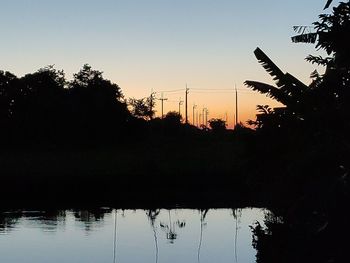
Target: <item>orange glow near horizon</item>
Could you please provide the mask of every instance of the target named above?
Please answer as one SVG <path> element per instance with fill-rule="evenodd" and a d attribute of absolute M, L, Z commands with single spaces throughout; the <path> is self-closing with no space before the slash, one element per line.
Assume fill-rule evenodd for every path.
<path fill-rule="evenodd" d="M 227 126 L 230 130 L 234 127 L 236 111 L 235 113 L 236 102 L 234 89 L 231 90 L 227 89 L 206 89 L 192 88 L 189 86 L 188 103 L 188 119 L 190 124 L 197 124 L 197 117 L 200 125 L 202 123 L 202 119 L 198 119 L 202 114 L 204 108 L 208 109 L 208 120 L 214 118 L 227 119 Z M 280 106 L 279 103 L 263 95 L 249 89 L 243 85 L 237 86 L 238 94 L 238 121 L 244 124 L 250 119 L 255 119 L 256 111 L 256 105 L 261 104 L 267 104 L 273 107 Z M 161 118 L 161 103 L 160 99 L 163 92 L 163 97 L 167 99 L 164 103 L 164 107 L 163 109 L 164 115 L 170 111 L 179 111 L 179 100 L 184 101 L 180 106 L 180 112 L 184 120 L 185 118 L 185 88 L 180 88 L 173 92 L 161 91 L 154 90 L 156 93 L 156 116 Z M 133 97 L 140 98 L 149 96 L 151 91 L 148 93 L 128 94 L 128 92 L 124 92 L 126 97 Z M 193 120 L 193 106 L 196 105 L 194 110 L 195 120 Z"/>

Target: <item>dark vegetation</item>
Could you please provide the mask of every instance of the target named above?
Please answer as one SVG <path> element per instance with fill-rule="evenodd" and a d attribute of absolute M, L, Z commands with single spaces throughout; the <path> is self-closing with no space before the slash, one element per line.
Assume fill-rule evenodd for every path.
<path fill-rule="evenodd" d="M 154 117 L 154 97 L 126 100 L 118 86 L 103 78 L 102 73 L 86 65 L 75 75 L 73 81 L 67 82 L 62 71 L 57 70 L 50 66 L 19 78 L 8 72 L 0 71 L 0 131 L 1 141 L 0 166 L 2 189 L 0 195 L 4 205 L 29 205 L 61 203 L 110 204 L 121 203 L 151 206 L 165 206 L 177 204 L 194 204 L 212 206 L 227 204 L 265 206 L 275 212 L 266 218 L 266 229 L 258 223 L 253 227 L 254 244 L 258 251 L 257 262 L 346 262 L 346 242 L 342 239 L 349 236 L 349 214 L 350 122 L 350 5 L 347 1 L 336 6 L 330 14 L 320 15 L 320 21 L 314 24 L 315 32 L 305 33 L 305 27 L 294 27 L 298 35 L 292 38 L 293 42 L 315 43 L 317 48 L 325 51 L 327 57 L 309 55 L 305 60 L 325 67 L 325 73 L 311 72 L 311 85 L 306 85 L 290 74 L 279 69 L 261 49 L 257 48 L 254 53 L 258 60 L 276 82 L 276 87 L 256 81 L 246 81 L 247 86 L 282 103 L 283 107 L 273 109 L 266 105 L 258 105 L 257 119 L 248 121 L 254 130 L 238 124 L 234 131 L 227 130 L 225 122 L 219 119 L 210 120 L 211 129 L 200 129 L 182 122 L 182 116 L 175 112 L 170 112 L 162 119 Z"/>
<path fill-rule="evenodd" d="M 224 200 L 223 193 L 231 191 L 233 179 L 232 174 L 241 170 L 237 155 L 246 152 L 245 144 L 235 134 L 253 133 L 248 129 L 234 132 L 226 130 L 226 123 L 221 120 L 210 120 L 212 130 L 202 129 L 183 123 L 182 118 L 177 112 L 169 112 L 162 118 L 155 118 L 154 106 L 155 100 L 154 96 L 142 99 L 125 99 L 119 86 L 103 78 L 102 72 L 93 69 L 88 65 L 84 65 L 71 81 L 67 81 L 63 72 L 50 66 L 19 78 L 8 72 L 0 71 L 0 126 L 1 139 L 0 146 L 0 171 L 3 188 L 0 194 L 4 205 L 45 204 L 80 202 L 102 204 L 114 202 L 145 202 L 149 204 L 175 202 L 210 199 L 218 201 Z M 213 173 L 218 180 L 212 182 Z M 242 177 L 236 176 L 238 181 Z"/>
<path fill-rule="evenodd" d="M 350 128 L 350 56 L 349 52 L 350 40 L 350 4 L 348 0 L 334 8 L 330 14 L 319 15 L 320 20 L 314 24 L 315 32 L 305 33 L 305 27 L 295 27 L 298 35 L 292 38 L 293 43 L 315 43 L 317 48 L 325 51 L 327 57 L 309 55 L 305 60 L 325 67 L 325 73 L 321 76 L 316 70 L 311 74 L 312 82 L 308 87 L 288 73 L 283 73 L 259 48 L 255 52 L 257 59 L 276 81 L 277 87 L 254 81 L 247 81 L 246 85 L 279 101 L 286 106 L 274 110 L 265 105 L 258 106 L 259 113 L 256 120 L 249 122 L 256 127 L 261 158 L 255 160 L 261 172 L 261 180 L 255 180 L 258 191 L 265 191 L 274 213 L 266 217 L 264 229 L 258 222 L 253 228 L 254 238 L 253 244 L 258 251 L 257 262 L 347 262 L 349 258 L 347 248 L 349 232 L 349 192 L 350 144 L 349 136 Z M 333 1 L 327 1 L 327 8 Z"/>

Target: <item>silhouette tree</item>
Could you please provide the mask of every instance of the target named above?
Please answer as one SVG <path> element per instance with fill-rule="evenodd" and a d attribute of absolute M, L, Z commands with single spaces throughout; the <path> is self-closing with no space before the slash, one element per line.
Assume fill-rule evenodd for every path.
<path fill-rule="evenodd" d="M 253 81 L 246 81 L 245 84 L 252 89 L 269 96 L 285 105 L 283 115 L 281 107 L 279 110 L 281 123 L 277 123 L 276 128 L 282 123 L 286 124 L 286 119 L 290 123 L 289 127 L 297 127 L 296 122 L 304 122 L 314 129 L 320 129 L 324 125 L 331 130 L 333 125 L 330 120 L 333 120 L 344 128 L 344 121 L 349 118 L 348 111 L 349 113 L 348 103 L 350 96 L 349 92 L 350 78 L 350 52 L 348 48 L 350 41 L 347 36 L 350 34 L 350 22 L 349 2 L 345 3 L 341 3 L 333 9 L 332 14 L 324 14 L 320 15 L 320 21 L 313 23 L 317 32 L 304 33 L 303 27 L 295 27 L 296 31 L 302 33 L 291 38 L 294 43 L 316 43 L 316 48 L 325 50 L 329 57 L 315 56 L 311 55 L 306 58 L 307 61 L 320 65 L 326 66 L 326 73 L 321 77 L 316 70 L 311 74 L 312 82 L 308 87 L 288 73 L 284 74 L 258 47 L 255 51 L 255 55 L 261 64 L 276 81 L 277 87 L 262 83 Z M 278 121 L 275 115 L 270 114 L 274 121 Z M 331 0 L 327 4 L 328 7 Z"/>
<path fill-rule="evenodd" d="M 12 133 L 11 128 L 13 124 L 13 116 L 15 112 L 15 106 L 18 101 L 18 93 L 20 92 L 19 81 L 16 76 L 9 72 L 0 71 L 0 135 L 2 139 L 2 143 L 9 141 Z"/>
<path fill-rule="evenodd" d="M 213 118 L 209 120 L 209 125 L 213 132 L 216 133 L 221 133 L 225 131 L 227 126 L 226 121 L 223 120 L 219 118 Z"/>
<path fill-rule="evenodd" d="M 274 124 L 276 122 L 274 121 L 270 121 L 272 120 L 271 115 L 274 114 L 274 110 L 268 105 L 257 105 L 256 109 L 259 113 L 256 116 L 256 120 L 249 120 L 248 119 L 247 124 L 255 127 L 256 128 L 260 129 L 267 125 L 270 126 Z"/>
<path fill-rule="evenodd" d="M 175 111 L 171 111 L 169 112 L 165 115 L 164 120 L 167 124 L 172 125 L 180 125 L 182 120 L 182 116 L 177 112 Z"/>
<path fill-rule="evenodd" d="M 278 195 L 279 199 L 287 199 L 284 203 L 291 206 L 283 211 L 283 221 L 277 221 L 273 218 L 266 221 L 266 229 L 257 223 L 253 232 L 255 236 L 252 244 L 258 249 L 257 262 L 279 262 L 286 259 L 290 262 L 300 261 L 307 262 L 345 262 L 348 257 L 346 242 L 341 241 L 343 236 L 347 236 L 348 228 L 343 229 L 349 219 L 344 217 L 344 208 L 348 207 L 349 193 L 347 170 L 350 165 L 349 157 L 350 101 L 350 56 L 349 52 L 350 18 L 350 2 L 340 2 L 329 14 L 323 14 L 319 16 L 319 21 L 314 24 L 316 32 L 306 32 L 299 28 L 295 28 L 299 35 L 293 37 L 292 41 L 298 43 L 315 43 L 317 48 L 326 51 L 326 57 L 309 55 L 305 60 L 326 67 L 325 72 L 322 76 L 316 71 L 311 73 L 312 83 L 299 94 L 301 86 L 296 83 L 289 88 L 288 85 L 280 86 L 285 80 L 285 76 L 278 71 L 272 62 L 258 55 L 266 70 L 277 79 L 277 87 L 246 81 L 248 86 L 281 102 L 285 105 L 283 109 L 284 115 L 276 116 L 276 109 L 270 110 L 262 108 L 263 114 L 269 117 L 262 121 L 263 128 L 269 121 L 274 120 L 275 124 L 288 119 L 284 124 L 289 128 L 279 133 L 274 129 L 272 140 L 268 140 L 268 145 L 274 151 L 265 151 L 260 156 L 268 154 L 267 160 L 273 160 L 275 170 L 277 162 L 283 163 L 280 167 L 283 172 L 273 178 L 269 177 L 269 184 L 275 184 L 279 188 L 275 193 L 289 192 L 284 198 Z M 326 8 L 330 5 L 332 1 L 327 1 Z M 298 122 L 303 124 L 299 127 L 294 124 Z M 283 92 L 286 86 L 288 93 Z M 279 152 L 274 154 L 280 145 Z M 283 140 L 276 140 L 277 136 Z"/>
<path fill-rule="evenodd" d="M 129 99 L 129 104 L 131 107 L 131 114 L 136 117 L 138 118 L 142 118 L 146 120 L 152 120 L 154 116 L 155 112 L 154 108 L 155 104 L 155 101 L 153 93 L 150 97 L 138 99 L 132 98 Z"/>
<path fill-rule="evenodd" d="M 119 86 L 113 83 L 109 80 L 104 79 L 101 71 L 93 70 L 87 63 L 74 77 L 73 81 L 69 83 L 69 100 L 71 114 L 70 123 L 76 133 L 72 136 L 76 139 L 84 143 L 90 142 L 94 143 L 100 143 L 106 141 L 110 142 L 116 139 L 116 134 L 122 134 L 125 132 L 126 124 L 130 118 L 130 113 L 127 108 L 127 105 L 123 99 L 123 95 Z"/>
<path fill-rule="evenodd" d="M 19 102 L 16 106 L 17 117 L 21 120 L 17 120 L 21 125 L 21 129 L 28 135 L 30 140 L 38 141 L 44 138 L 52 142 L 56 140 L 62 130 L 62 125 L 64 120 L 63 111 L 66 94 L 66 82 L 64 72 L 61 70 L 56 70 L 52 65 L 41 69 L 34 73 L 26 75 L 20 79 L 21 85 L 21 91 L 18 97 Z"/>
<path fill-rule="evenodd" d="M 257 48 L 254 52 L 255 56 L 265 69 L 273 78 L 276 82 L 277 87 L 264 83 L 253 81 L 246 81 L 245 84 L 249 87 L 276 100 L 284 105 L 284 108 L 279 108 L 279 113 L 280 119 L 274 118 L 277 122 L 274 126 L 279 127 L 288 119 L 289 122 L 301 121 L 305 120 L 305 104 L 304 95 L 307 91 L 308 87 L 289 73 L 283 73 L 281 69 L 275 65 L 272 61 L 261 49 Z M 271 117 L 272 110 L 268 113 Z M 259 113 L 262 114 L 267 115 L 261 112 Z"/>

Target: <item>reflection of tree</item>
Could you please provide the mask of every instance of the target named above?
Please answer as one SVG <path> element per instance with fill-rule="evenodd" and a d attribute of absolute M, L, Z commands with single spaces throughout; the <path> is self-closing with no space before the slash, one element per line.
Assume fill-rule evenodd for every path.
<path fill-rule="evenodd" d="M 206 210 L 201 209 L 200 212 L 200 236 L 198 248 L 197 259 L 199 263 L 200 261 L 200 253 L 202 244 L 203 234 L 203 228 L 206 224 L 205 222 L 205 218 L 209 210 L 210 209 L 204 209 Z"/>
<path fill-rule="evenodd" d="M 22 218 L 26 220 L 31 224 L 39 224 L 41 229 L 45 231 L 56 231 L 59 224 L 62 223 L 64 224 L 66 219 L 66 210 L 59 210 L 37 211 L 23 211 L 19 210 L 19 211 L 8 213 L 0 213 L 0 232 L 7 232 L 13 228 L 18 221 L 18 220 Z"/>
<path fill-rule="evenodd" d="M 155 248 L 155 262 L 157 263 L 158 261 L 158 252 L 159 254 L 158 245 L 158 241 L 156 232 L 155 221 L 160 212 L 160 210 L 158 209 L 151 210 L 153 209 L 151 209 L 146 212 L 146 213 L 151 225 L 153 232 L 154 236 Z"/>
<path fill-rule="evenodd" d="M 0 213 L 0 233 L 6 233 L 12 230 L 17 223 L 19 219 L 20 217 L 21 219 L 21 214 L 16 213 L 12 214 L 12 213 L 10 214 Z"/>
<path fill-rule="evenodd" d="M 176 227 L 177 228 L 184 228 L 186 224 L 185 221 L 182 221 L 178 220 L 172 223 L 171 212 L 172 211 L 168 210 L 169 222 L 169 224 L 166 224 L 161 222 L 160 225 L 161 228 L 166 231 L 166 237 L 169 241 L 172 245 L 173 244 L 175 239 L 177 239 Z"/>
<path fill-rule="evenodd" d="M 62 223 L 64 224 L 66 220 L 66 211 L 64 210 L 53 210 L 51 211 L 46 211 L 37 218 L 37 219 L 42 226 L 42 228 L 46 231 L 55 231 L 57 230 L 57 226 Z"/>
<path fill-rule="evenodd" d="M 108 210 L 97 209 L 93 210 L 75 210 L 74 212 L 74 216 L 76 219 L 77 220 L 84 223 L 84 226 L 85 230 L 87 233 L 91 231 L 92 229 L 92 227 L 98 226 L 102 221 L 103 223 L 104 216 L 106 212 L 111 212 Z"/>

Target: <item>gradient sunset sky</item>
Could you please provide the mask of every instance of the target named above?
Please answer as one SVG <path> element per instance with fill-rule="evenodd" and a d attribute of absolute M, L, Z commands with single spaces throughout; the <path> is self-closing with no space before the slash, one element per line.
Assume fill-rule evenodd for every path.
<path fill-rule="evenodd" d="M 258 46 L 283 70 L 291 73 L 306 83 L 310 82 L 309 75 L 316 68 L 303 60 L 310 53 L 317 53 L 312 45 L 292 44 L 290 38 L 293 34 L 292 25 L 311 25 L 323 11 L 325 0 L 262 0 L 241 1 L 231 0 L 61 0 L 1 0 L 0 19 L 1 27 L 0 58 L 0 69 L 10 71 L 18 76 L 33 72 L 42 67 L 54 64 L 57 69 L 64 69 L 68 79 L 86 63 L 104 72 L 104 76 L 120 86 L 125 96 L 138 98 L 149 96 L 152 90 L 158 92 L 168 90 L 184 89 L 187 82 L 189 90 L 189 114 L 192 121 L 192 105 L 196 103 L 200 112 L 203 106 L 209 108 L 209 118 L 223 118 L 226 111 L 232 128 L 234 109 L 234 93 L 225 89 L 233 89 L 235 82 L 239 90 L 240 110 L 239 120 L 243 122 L 250 118 L 254 118 L 256 104 L 277 104 L 243 86 L 243 82 L 248 79 L 272 83 L 271 78 L 257 62 L 252 51 Z M 165 112 L 178 109 L 178 101 L 180 97 L 184 99 L 185 93 L 181 92 L 163 93 L 169 100 L 164 104 Z M 157 102 L 157 114 L 160 115 L 160 102 Z"/>

